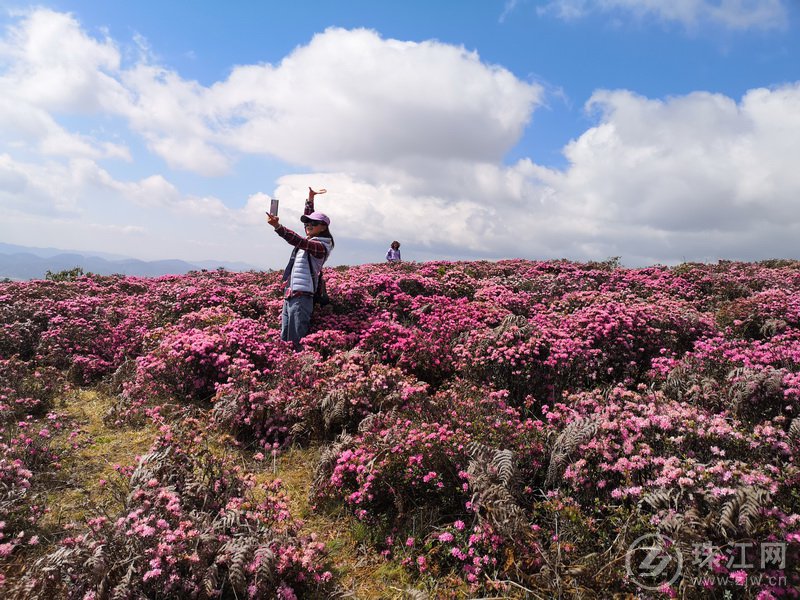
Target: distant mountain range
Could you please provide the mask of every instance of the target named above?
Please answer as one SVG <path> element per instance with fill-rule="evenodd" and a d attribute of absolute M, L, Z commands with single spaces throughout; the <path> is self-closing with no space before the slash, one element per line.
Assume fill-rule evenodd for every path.
<path fill-rule="evenodd" d="M 102 275 L 120 274 L 124 275 L 153 277 L 171 274 L 182 274 L 195 270 L 224 268 L 231 271 L 263 270 L 255 266 L 239 262 L 203 261 L 192 263 L 180 260 L 144 261 L 119 255 L 97 252 L 82 252 L 52 248 L 40 248 L 15 245 L 0 242 L 0 279 L 5 278 L 16 280 L 43 279 L 48 271 L 55 273 L 80 267 L 84 272 Z"/>

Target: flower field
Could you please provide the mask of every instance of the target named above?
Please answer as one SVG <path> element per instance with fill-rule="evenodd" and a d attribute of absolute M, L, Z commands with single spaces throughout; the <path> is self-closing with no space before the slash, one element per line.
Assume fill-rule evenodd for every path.
<path fill-rule="evenodd" d="M 0 595 L 16 598 L 352 598 L 353 569 L 342 563 L 342 540 L 314 526 L 326 520 L 344 536 L 358 531 L 349 565 L 371 556 L 393 574 L 373 598 L 797 598 L 800 580 L 800 261 L 774 261 L 625 269 L 614 263 L 504 261 L 382 264 L 325 269 L 331 305 L 318 309 L 301 353 L 280 341 L 281 273 L 200 272 L 151 279 L 95 276 L 0 284 Z M 75 468 L 110 440 L 130 439 L 149 431 L 146 449 L 102 473 Z M 277 465 L 295 449 L 309 449 L 305 489 L 287 489 Z M 74 412 L 89 393 L 109 399 L 101 428 L 91 430 Z M 79 511 L 65 511 L 63 498 L 87 495 Z M 309 514 L 296 514 L 300 492 Z"/>

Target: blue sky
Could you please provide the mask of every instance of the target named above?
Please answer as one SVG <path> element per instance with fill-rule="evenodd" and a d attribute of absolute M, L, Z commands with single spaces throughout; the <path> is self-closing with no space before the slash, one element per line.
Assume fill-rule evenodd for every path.
<path fill-rule="evenodd" d="M 317 207 L 330 215 L 337 246 L 330 265 L 380 261 L 394 238 L 408 260 L 507 258 L 601 260 L 618 255 L 626 265 L 797 257 L 800 234 L 800 68 L 800 9 L 794 0 L 587 0 L 390 2 L 106 2 L 66 0 L 31 4 L 3 1 L 0 12 L 0 242 L 116 253 L 144 259 L 229 260 L 278 269 L 289 251 L 262 217 L 270 195 L 281 198 L 281 221 L 296 230 L 307 185 L 329 189 Z"/>

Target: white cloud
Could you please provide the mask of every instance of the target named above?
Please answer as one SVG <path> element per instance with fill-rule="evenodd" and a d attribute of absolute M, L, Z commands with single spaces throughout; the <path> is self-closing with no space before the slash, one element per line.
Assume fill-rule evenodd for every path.
<path fill-rule="evenodd" d="M 217 118 L 207 100 L 208 90 L 195 82 L 182 80 L 175 72 L 145 63 L 141 63 L 119 75 L 130 93 L 131 102 L 117 107 L 117 112 L 129 120 L 132 128 L 144 136 L 152 150 L 174 168 L 193 171 L 205 175 L 215 176 L 227 173 L 230 168 L 230 160 L 215 143 L 217 135 L 213 127 Z"/>
<path fill-rule="evenodd" d="M 464 161 L 430 160 L 428 172 L 385 173 L 384 184 L 342 173 L 327 173 L 319 184 L 335 192 L 321 197 L 317 206 L 331 216 L 334 233 L 378 243 L 391 236 L 432 255 L 437 252 L 488 257 L 515 256 L 591 259 L 621 256 L 631 265 L 723 258 L 760 259 L 796 252 L 796 242 L 787 244 L 800 229 L 800 172 L 794 164 L 800 153 L 800 83 L 773 89 L 753 89 L 739 101 L 720 95 L 696 93 L 664 100 L 648 99 L 623 90 L 597 92 L 587 104 L 587 109 L 599 122 L 564 148 L 570 165 L 564 170 L 547 169 L 525 159 L 512 166 Z M 283 222 L 295 224 L 310 175 L 282 177 L 276 193 L 295 209 Z"/>
<path fill-rule="evenodd" d="M 757 259 L 789 252 L 800 229 L 800 173 L 795 164 L 800 152 L 800 84 L 750 91 L 741 99 L 700 92 L 666 99 L 650 99 L 626 90 L 596 91 L 586 105 L 594 125 L 564 147 L 566 169 L 546 168 L 527 158 L 506 166 L 502 160 L 522 134 L 544 94 L 540 85 L 521 81 L 505 69 L 483 63 L 475 53 L 441 43 L 388 41 L 371 31 L 328 29 L 275 65 L 245 65 L 234 68 L 228 78 L 208 87 L 155 64 L 144 42 L 135 64 L 123 66 L 115 41 L 91 39 L 71 16 L 35 10 L 9 30 L 0 48 L 0 233 L 10 237 L 23 230 L 48 236 L 47 244 L 104 243 L 99 249 L 154 258 L 228 258 L 278 267 L 288 252 L 264 221 L 269 194 L 281 198 L 281 222 L 296 229 L 308 185 L 328 188 L 317 207 L 330 215 L 338 244 L 333 263 L 379 260 L 389 240 L 400 239 L 406 258 L 508 257 L 598 259 L 620 255 L 628 265 L 723 258 Z M 278 178 L 274 189 L 245 194 L 244 205 L 209 194 L 170 168 L 217 176 L 233 169 L 240 154 L 271 155 L 309 171 Z M 164 162 L 136 156 L 136 175 L 124 175 L 110 159 L 131 159 L 135 141 L 119 142 L 132 132 L 141 137 L 150 152 Z M 127 125 L 129 130 L 113 136 L 104 126 L 75 132 L 61 116 L 74 114 Z M 684 0 L 670 9 L 695 18 L 710 5 Z M 76 57 L 62 57 L 46 33 L 61 35 Z M 729 16 L 751 4 L 716 3 Z M 601 6 L 626 8 L 622 0 L 607 1 Z M 64 88 L 43 90 L 50 78 Z M 354 249 L 383 249 L 371 257 Z"/>
<path fill-rule="evenodd" d="M 27 177 L 18 167 L 8 154 L 0 155 L 0 191 L 10 196 L 22 193 L 27 185 Z"/>
<path fill-rule="evenodd" d="M 595 225 L 591 237 L 612 255 L 669 257 L 679 261 L 680 253 L 699 245 L 733 251 L 736 256 L 755 258 L 761 251 L 749 236 L 755 226 L 778 239 L 799 228 L 800 173 L 793 167 L 794 157 L 800 156 L 800 83 L 773 89 L 750 90 L 739 103 L 725 96 L 700 93 L 658 101 L 643 98 L 626 91 L 597 91 L 586 107 L 600 114 L 600 122 L 565 148 L 571 166 L 563 172 L 544 172 L 541 181 L 549 185 L 561 213 Z M 642 232 L 649 232 L 645 238 L 637 239 Z"/>
<path fill-rule="evenodd" d="M 106 234 L 130 237 L 138 237 L 146 234 L 146 228 L 140 226 L 126 225 L 120 225 L 93 223 L 86 223 L 86 229 L 96 232 L 100 235 L 108 235 Z"/>
<path fill-rule="evenodd" d="M 328 169 L 343 169 L 354 163 L 394 164 L 416 159 L 446 157 L 497 161 L 519 139 L 534 107 L 541 102 L 542 87 L 520 81 L 507 70 L 482 63 L 477 55 L 460 48 L 434 42 L 415 43 L 381 39 L 374 31 L 330 29 L 274 66 L 266 65 L 237 67 L 227 81 L 215 85 L 209 93 L 217 104 L 217 114 L 227 120 L 227 130 L 219 132 L 225 141 L 241 151 L 268 153 L 288 161 Z"/>
<path fill-rule="evenodd" d="M 125 91 L 114 76 L 120 67 L 120 54 L 113 41 L 107 39 L 100 41 L 87 36 L 73 16 L 44 9 L 35 9 L 16 25 L 9 28 L 7 36 L 0 45 L 0 58 L 12 66 L 0 78 L 0 89 L 20 100 L 48 110 L 90 113 L 102 108 L 109 109 L 125 99 Z"/>
<path fill-rule="evenodd" d="M 97 42 L 82 32 L 74 18 L 69 15 L 41 9 L 30 13 L 15 26 L 8 27 L 7 34 L 0 42 L 0 65 L 6 67 L 0 73 L 0 144 L 49 156 L 75 157 L 98 159 L 109 157 L 130 160 L 129 150 L 124 144 L 96 139 L 92 136 L 70 131 L 58 123 L 54 115 L 61 112 L 76 114 L 91 114 L 116 103 L 126 93 L 112 75 L 119 67 L 119 53 L 111 40 Z"/>
<path fill-rule="evenodd" d="M 800 149 L 800 120 L 796 114 L 800 101 L 800 86 L 792 85 L 772 91 L 764 89 L 750 91 L 739 104 L 726 96 L 698 93 L 662 101 L 653 101 L 625 92 L 597 92 L 589 102 L 589 107 L 603 111 L 602 124 L 588 132 L 567 148 L 566 153 L 572 164 L 568 178 L 602 193 L 604 199 L 614 199 L 614 204 L 581 202 L 582 208 L 600 216 L 611 209 L 617 219 L 670 229 L 670 222 L 680 229 L 725 228 L 725 220 L 737 223 L 757 218 L 782 222 L 792 213 L 796 191 L 800 188 L 800 177 L 790 165 Z M 610 162 L 624 177 L 608 178 Z"/>
<path fill-rule="evenodd" d="M 541 13 L 549 13 L 566 20 L 580 19 L 593 12 L 618 12 L 629 13 L 636 18 L 654 17 L 667 22 L 676 22 L 688 28 L 693 28 L 702 23 L 707 22 L 735 30 L 784 28 L 788 20 L 786 0 L 551 0 L 537 10 Z"/>
<path fill-rule="evenodd" d="M 533 110 L 542 100 L 542 86 L 521 81 L 504 68 L 482 63 L 476 53 L 433 41 L 418 43 L 383 39 L 373 31 L 330 29 L 314 37 L 309 44 L 294 51 L 278 65 L 248 65 L 234 68 L 228 79 L 207 88 L 151 61 L 147 45 L 140 42 L 141 57 L 129 69 L 121 66 L 120 53 L 112 40 L 97 41 L 86 34 L 72 16 L 37 9 L 11 30 L 3 49 L 13 66 L 0 80 L 0 88 L 14 93 L 15 98 L 36 108 L 66 112 L 100 112 L 122 116 L 172 168 L 190 170 L 207 176 L 229 173 L 233 152 L 267 154 L 288 162 L 326 169 L 344 169 L 367 162 L 389 164 L 443 156 L 473 160 L 498 161 L 521 136 Z"/>
<path fill-rule="evenodd" d="M 65 165 L 52 161 L 39 163 L 18 161 L 8 154 L 2 154 L 0 158 L 0 207 L 4 206 L 15 212 L 28 213 L 41 216 L 75 214 L 79 211 L 79 201 L 81 190 L 77 174 L 79 170 L 76 166 L 80 161 Z"/>
<path fill-rule="evenodd" d="M 236 67 L 228 79 L 206 88 L 167 69 L 144 62 L 118 74 L 126 92 L 123 100 L 110 109 L 130 120 L 132 128 L 145 137 L 151 149 L 173 167 L 210 175 L 223 175 L 231 168 L 231 152 L 267 154 L 289 162 L 325 169 L 347 168 L 353 165 L 397 163 L 431 157 L 459 155 L 470 160 L 498 160 L 519 139 L 534 107 L 541 102 L 542 87 L 520 81 L 505 69 L 483 64 L 475 53 L 436 42 L 415 43 L 384 40 L 372 31 L 331 29 L 314 37 L 308 45 L 297 49 L 278 65 L 253 65 Z"/>
<path fill-rule="evenodd" d="M 79 157 L 98 159 L 106 158 L 131 159 L 130 152 L 125 145 L 113 142 L 97 140 L 90 136 L 67 131 L 45 110 L 22 101 L 9 93 L 0 96 L 0 143 L 5 143 L 12 147 L 29 150 L 48 156 Z"/>

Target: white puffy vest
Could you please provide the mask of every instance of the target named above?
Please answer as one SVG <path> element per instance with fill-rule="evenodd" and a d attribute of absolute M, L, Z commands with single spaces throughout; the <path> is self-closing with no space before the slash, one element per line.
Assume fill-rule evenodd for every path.
<path fill-rule="evenodd" d="M 312 276 L 309 270 L 309 260 L 312 264 L 314 273 L 319 274 L 325 262 L 330 255 L 333 247 L 331 239 L 324 237 L 315 237 L 311 240 L 321 242 L 326 248 L 326 255 L 324 259 L 319 259 L 309 254 L 307 259 L 305 250 L 299 249 L 296 255 L 288 283 L 289 287 L 294 291 L 314 292 L 316 288 L 316 279 L 312 281 Z"/>

